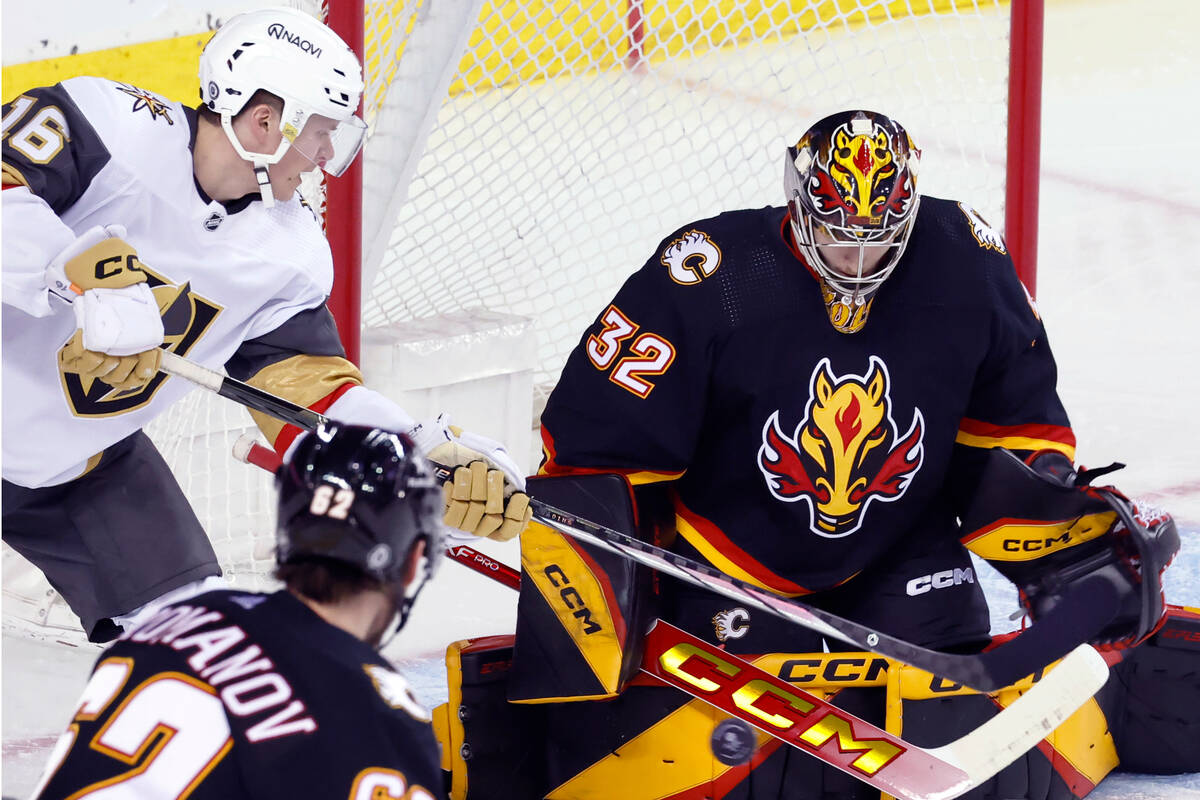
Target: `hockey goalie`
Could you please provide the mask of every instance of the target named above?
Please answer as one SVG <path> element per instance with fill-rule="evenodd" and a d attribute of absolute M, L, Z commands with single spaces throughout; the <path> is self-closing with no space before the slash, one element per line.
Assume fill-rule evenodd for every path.
<path fill-rule="evenodd" d="M 1200 611 L 1166 607 L 1159 579 L 1180 545 L 1170 515 L 1136 508 L 1117 489 L 1092 485 L 1105 471 L 1076 469 L 1074 435 L 1056 389 L 1056 366 L 1038 310 L 1018 279 L 1000 234 L 967 204 L 917 194 L 920 152 L 903 126 L 876 111 L 850 110 L 817 121 L 785 155 L 786 206 L 728 212 L 683 226 L 667 237 L 582 334 L 542 415 L 543 477 L 530 480 L 531 496 L 659 547 L 770 597 L 791 598 L 922 648 L 971 656 L 1036 642 L 1093 642 L 1116 676 L 1034 748 L 984 782 L 917 796 L 1060 800 L 1083 797 L 1117 764 L 1163 771 L 1200 770 L 1195 638 L 1162 633 L 1200 630 Z M 738 603 L 725 593 L 675 579 L 536 523 L 522 537 L 521 593 L 516 636 L 457 644 L 450 650 L 450 701 L 436 716 L 453 798 L 713 798 L 811 800 L 879 797 L 878 780 L 905 748 L 936 747 L 975 730 L 1055 671 L 1050 662 L 1068 651 L 1047 652 L 1039 671 L 1014 687 L 984 694 Z M 1030 631 L 995 643 L 971 552 L 991 563 L 1019 588 Z M 648 668 L 646 655 L 664 631 L 677 638 L 657 663 L 675 667 L 693 691 Z M 815 717 L 825 702 L 878 732 L 858 739 L 838 713 Z M 698 696 L 722 694 L 754 719 L 752 726 Z M 802 721 L 809 748 L 778 734 Z"/>

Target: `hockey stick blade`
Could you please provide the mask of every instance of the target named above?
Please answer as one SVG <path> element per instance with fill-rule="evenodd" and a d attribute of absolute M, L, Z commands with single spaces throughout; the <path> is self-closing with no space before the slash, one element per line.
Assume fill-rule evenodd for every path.
<path fill-rule="evenodd" d="M 775 595 L 710 567 L 608 528 L 576 517 L 532 498 L 530 502 L 535 520 L 577 540 L 584 541 L 684 581 L 865 650 L 869 650 L 985 693 L 996 691 L 1023 679 L 1074 649 L 1100 630 L 1115 614 L 1115 598 L 1109 585 L 1100 582 L 1082 584 L 1079 592 L 1067 596 L 1059 607 L 1019 636 L 987 652 L 979 654 L 946 653 L 913 644 L 795 600 Z"/>
<path fill-rule="evenodd" d="M 979 727 L 953 742 L 931 749 L 920 748 L 659 619 L 647 634 L 641 670 L 887 793 L 904 800 L 947 800 L 974 789 L 1042 740 L 1094 694 L 1107 679 L 1108 667 L 1097 651 L 1084 644 L 1068 655 L 1014 702 Z"/>

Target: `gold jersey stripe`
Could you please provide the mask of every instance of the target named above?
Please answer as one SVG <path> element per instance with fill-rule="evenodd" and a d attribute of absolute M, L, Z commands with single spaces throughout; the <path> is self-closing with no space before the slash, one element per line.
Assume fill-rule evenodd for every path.
<path fill-rule="evenodd" d="M 28 182 L 18 169 L 7 163 L 2 164 L 3 185 L 22 185 L 28 187 Z"/>
<path fill-rule="evenodd" d="M 721 552 L 703 537 L 683 516 L 676 514 L 676 532 L 697 549 L 706 560 L 720 571 L 730 576 L 749 583 L 773 594 L 789 597 L 798 597 L 805 593 L 785 593 L 764 583 L 733 561 L 724 556 Z"/>
<path fill-rule="evenodd" d="M 361 385 L 363 381 L 361 374 L 352 362 L 337 356 L 298 355 L 269 365 L 260 370 L 246 382 L 250 385 L 285 398 L 304 407 L 309 407 L 326 397 L 346 383 Z M 251 416 L 273 447 L 284 426 L 284 422 L 260 412 L 251 411 Z"/>

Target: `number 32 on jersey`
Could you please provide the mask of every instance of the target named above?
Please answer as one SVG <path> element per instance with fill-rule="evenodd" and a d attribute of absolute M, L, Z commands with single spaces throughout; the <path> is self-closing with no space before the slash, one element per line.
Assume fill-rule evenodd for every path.
<path fill-rule="evenodd" d="M 651 332 L 644 332 L 634 338 L 640 326 L 631 320 L 614 305 L 610 305 L 601 316 L 603 327 L 598 333 L 589 336 L 586 345 L 586 352 L 592 364 L 602 372 L 612 368 L 608 378 L 614 383 L 641 398 L 646 398 L 654 388 L 654 383 L 648 379 L 666 373 L 676 357 L 675 347 L 666 338 Z M 626 341 L 632 338 L 633 342 L 626 347 L 630 354 L 620 357 Z"/>

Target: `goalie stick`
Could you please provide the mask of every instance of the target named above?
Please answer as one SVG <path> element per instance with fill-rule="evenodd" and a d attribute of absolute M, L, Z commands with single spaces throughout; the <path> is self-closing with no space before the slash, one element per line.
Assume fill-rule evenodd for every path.
<path fill-rule="evenodd" d="M 530 504 L 535 520 L 577 540 L 584 541 L 677 578 L 861 649 L 877 653 L 983 692 L 997 691 L 1030 675 L 1074 649 L 1092 649 L 1084 644 L 1116 616 L 1118 601 L 1115 588 L 1100 576 L 1084 579 L 1056 607 L 1018 637 L 982 654 L 958 654 L 933 650 L 902 640 L 796 600 L 775 595 L 713 568 L 574 515 L 531 497 Z M 162 371 L 188 379 L 223 396 L 311 431 L 327 420 L 323 415 L 164 351 Z M 439 479 L 449 479 L 451 469 L 435 464 Z"/>
<path fill-rule="evenodd" d="M 985 723 L 949 744 L 927 749 L 916 746 L 662 620 L 655 620 L 646 636 L 641 671 L 700 700 L 895 797 L 907 800 L 940 800 L 957 797 L 977 787 L 1032 748 L 1087 701 L 1106 681 L 1109 668 L 1093 648 L 1082 646 L 1045 673 L 1021 697 Z M 447 556 L 511 588 L 520 589 L 520 572 L 464 546 L 447 548 Z M 481 570 L 475 562 L 481 556 L 493 566 Z"/>
<path fill-rule="evenodd" d="M 1051 669 L 998 715 L 956 740 L 936 748 L 921 748 L 662 620 L 655 620 L 645 638 L 640 670 L 659 682 L 676 688 L 901 800 L 949 800 L 977 787 L 1033 747 L 1091 697 L 1105 682 L 1108 671 L 1104 660 L 1090 647 L 1081 647 Z M 516 591 L 522 580 L 519 571 L 464 545 L 448 547 L 446 556 Z M 246 436 L 235 445 L 235 457 L 273 472 L 280 465 L 277 454 Z"/>

